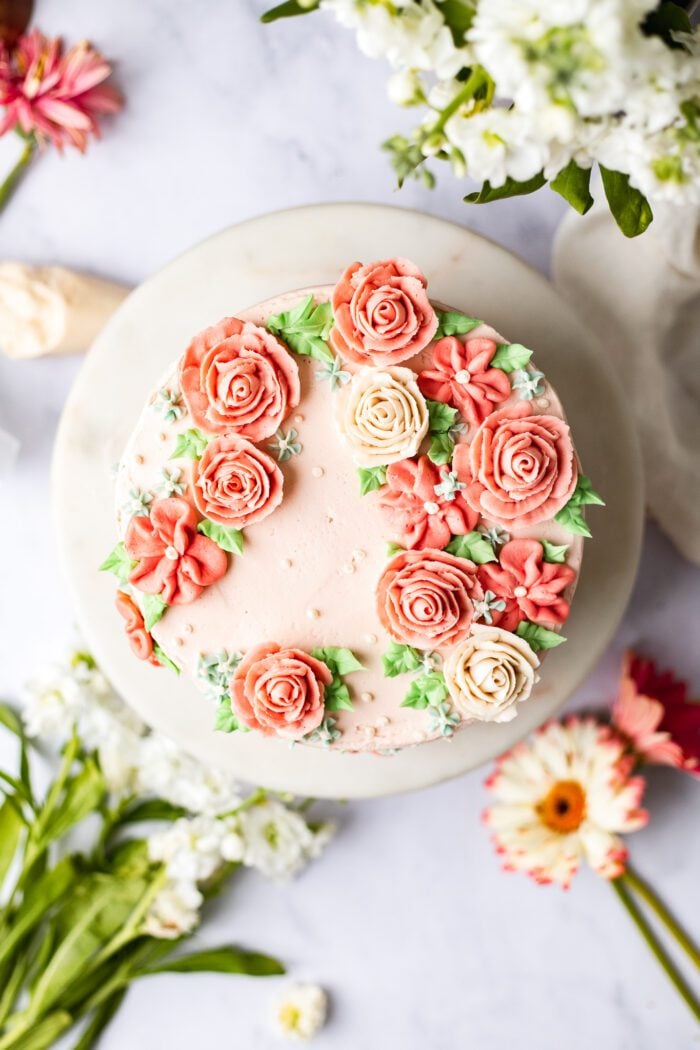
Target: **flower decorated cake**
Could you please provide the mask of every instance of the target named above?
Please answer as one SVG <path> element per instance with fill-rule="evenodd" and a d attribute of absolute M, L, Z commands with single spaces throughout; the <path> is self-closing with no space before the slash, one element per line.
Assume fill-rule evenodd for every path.
<path fill-rule="evenodd" d="M 222 320 L 195 336 L 153 390 L 116 471 L 118 542 L 101 567 L 118 577 L 116 604 L 133 656 L 193 680 L 212 709 L 212 731 L 261 734 L 315 747 L 383 753 L 445 736 L 479 721 L 508 722 L 534 692 L 546 650 L 561 644 L 589 530 L 581 508 L 601 501 L 580 469 L 561 402 L 526 346 L 508 342 L 483 320 L 430 301 L 424 274 L 406 258 L 349 265 L 336 284 L 287 293 Z"/>

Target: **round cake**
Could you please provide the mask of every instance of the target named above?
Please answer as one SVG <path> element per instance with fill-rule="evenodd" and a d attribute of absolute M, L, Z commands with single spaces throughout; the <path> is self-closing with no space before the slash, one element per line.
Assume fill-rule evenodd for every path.
<path fill-rule="evenodd" d="M 288 292 L 229 317 L 196 335 L 153 389 L 115 474 L 118 542 L 101 567 L 118 577 L 116 604 L 132 652 L 155 668 L 192 677 L 212 709 L 212 732 L 254 732 L 309 746 L 386 754 L 455 732 L 477 721 L 508 722 L 536 688 L 546 650 L 560 643 L 580 569 L 583 539 L 590 534 L 582 508 L 601 501 L 580 469 L 562 405 L 527 347 L 507 341 L 482 319 L 429 300 L 426 279 L 414 262 L 396 258 L 347 268 L 336 284 Z"/>

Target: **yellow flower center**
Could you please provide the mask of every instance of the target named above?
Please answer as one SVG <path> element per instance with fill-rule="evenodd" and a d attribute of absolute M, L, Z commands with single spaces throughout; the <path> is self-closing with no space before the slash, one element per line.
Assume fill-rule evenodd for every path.
<path fill-rule="evenodd" d="M 583 821 L 585 814 L 586 798 L 584 790 L 578 782 L 573 780 L 563 780 L 555 783 L 544 798 L 536 805 L 537 813 L 544 824 L 553 831 L 564 834 L 577 830 Z"/>
<path fill-rule="evenodd" d="M 280 1023 L 284 1031 L 293 1032 L 297 1030 L 301 1016 L 301 1012 L 297 1006 L 291 1003 L 285 1003 L 280 1007 L 279 1014 Z"/>

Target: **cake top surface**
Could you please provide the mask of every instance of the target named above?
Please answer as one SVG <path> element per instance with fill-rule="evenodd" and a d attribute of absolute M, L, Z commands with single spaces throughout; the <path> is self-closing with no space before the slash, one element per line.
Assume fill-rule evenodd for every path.
<path fill-rule="evenodd" d="M 256 731 L 316 746 L 384 753 L 451 733 L 475 720 L 509 721 L 534 688 L 544 650 L 559 642 L 579 570 L 585 525 L 580 507 L 597 499 L 579 470 L 561 403 L 525 347 L 508 341 L 478 319 L 430 303 L 421 271 L 404 259 L 348 269 L 336 285 L 289 292 L 228 318 L 199 334 L 160 380 L 136 426 L 117 471 L 116 504 L 121 541 L 105 564 L 121 577 L 117 604 L 136 655 L 190 675 L 215 704 L 211 726 L 224 731 Z"/>

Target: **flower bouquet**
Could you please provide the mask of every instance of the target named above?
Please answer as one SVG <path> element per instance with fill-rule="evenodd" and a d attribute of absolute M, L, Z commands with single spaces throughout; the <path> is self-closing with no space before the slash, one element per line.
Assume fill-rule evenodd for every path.
<path fill-rule="evenodd" d="M 597 162 L 609 207 L 622 232 L 629 237 L 642 233 L 653 219 L 651 205 L 664 200 L 683 206 L 700 202 L 700 39 L 687 14 L 693 3 L 647 0 L 288 0 L 262 15 L 265 22 L 320 9 L 332 13 L 343 26 L 356 30 L 359 49 L 372 58 L 385 58 L 395 71 L 388 84 L 393 102 L 422 109 L 422 117 L 408 137 L 397 133 L 385 143 L 400 184 L 411 175 L 432 187 L 435 178 L 427 163 L 433 159 L 446 161 L 459 178 L 467 176 L 481 185 L 463 198 L 470 203 L 483 203 L 534 192 L 547 184 L 582 215 L 594 204 L 590 188 L 592 166 Z"/>

